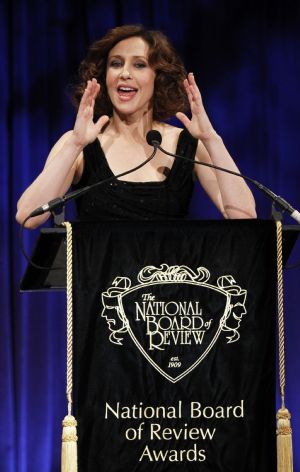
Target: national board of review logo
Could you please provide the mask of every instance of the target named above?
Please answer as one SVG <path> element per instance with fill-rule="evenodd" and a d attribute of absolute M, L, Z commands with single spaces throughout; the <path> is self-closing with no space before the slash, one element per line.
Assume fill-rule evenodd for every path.
<path fill-rule="evenodd" d="M 171 266 L 162 263 L 160 267 L 146 266 L 137 274 L 137 283 L 133 284 L 131 278 L 117 276 L 107 291 L 102 293 L 102 315 L 107 321 L 110 332 L 109 340 L 114 344 L 122 345 L 125 337 L 128 333 L 138 349 L 152 366 L 169 381 L 175 383 L 191 372 L 211 352 L 222 331 L 226 333 L 227 343 L 237 342 L 240 338 L 239 329 L 242 318 L 246 313 L 245 305 L 247 292 L 239 286 L 231 275 L 223 275 L 218 278 L 215 285 L 209 283 L 210 273 L 206 267 L 198 267 L 196 272 L 186 266 Z"/>

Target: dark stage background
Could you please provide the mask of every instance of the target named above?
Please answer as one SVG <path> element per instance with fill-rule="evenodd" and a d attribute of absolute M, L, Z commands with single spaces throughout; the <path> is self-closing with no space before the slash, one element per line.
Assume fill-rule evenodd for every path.
<path fill-rule="evenodd" d="M 56 472 L 60 470 L 60 450 L 61 420 L 66 413 L 65 384 L 65 294 L 18 294 L 18 286 L 26 264 L 18 246 L 18 227 L 14 220 L 17 198 L 41 170 L 50 148 L 61 134 L 72 127 L 74 111 L 68 97 L 69 89 L 88 44 L 102 36 L 108 28 L 125 23 L 141 23 L 153 29 L 161 29 L 170 37 L 184 59 L 187 69 L 194 72 L 209 116 L 243 172 L 259 180 L 299 208 L 300 165 L 299 160 L 300 94 L 300 2 L 283 0 L 266 1 L 168 0 L 85 1 L 55 0 L 48 2 L 17 0 L 4 1 L 0 3 L 1 125 L 0 153 L 1 165 L 0 181 L 1 261 L 0 282 L 1 298 L 0 363 L 0 470 L 4 472 Z M 287 381 L 286 402 L 293 415 L 295 472 L 300 472 L 300 426 L 299 395 L 300 391 L 299 332 L 300 325 L 298 303 L 300 268 L 285 271 Z M 221 218 L 198 187 L 193 200 L 191 215 L 198 218 Z M 254 190 L 259 218 L 270 218 L 270 201 Z M 25 232 L 25 245 L 30 250 L 38 232 Z M 290 259 L 291 263 L 300 260 L 299 241 Z M 293 224 L 293 220 L 285 216 L 285 224 Z"/>

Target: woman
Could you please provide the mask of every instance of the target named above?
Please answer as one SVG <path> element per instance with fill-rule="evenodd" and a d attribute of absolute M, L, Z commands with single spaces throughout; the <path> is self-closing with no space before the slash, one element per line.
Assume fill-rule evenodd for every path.
<path fill-rule="evenodd" d="M 18 203 L 17 221 L 22 222 L 36 207 L 66 193 L 72 183 L 76 189 L 121 173 L 137 166 L 151 154 L 152 148 L 146 141 L 145 136 L 150 129 L 157 129 L 162 135 L 162 147 L 171 152 L 233 170 L 239 171 L 212 125 L 204 109 L 200 93 L 192 73 L 186 74 L 181 61 L 165 36 L 159 32 L 146 30 L 141 26 L 129 25 L 116 28 L 108 32 L 106 36 L 92 45 L 86 59 L 82 62 L 80 72 L 82 83 L 76 88 L 75 99 L 79 104 L 74 129 L 64 134 L 53 147 L 42 172 L 21 197 Z M 226 218 L 256 218 L 255 205 L 252 194 L 243 179 L 206 167 L 189 163 L 178 159 L 174 160 L 158 151 L 154 159 L 140 169 L 113 182 L 99 186 L 92 192 L 82 197 L 78 202 L 79 219 L 124 218 L 142 219 L 181 218 L 186 215 L 193 187 L 193 170 L 208 195 Z M 34 228 L 43 223 L 49 214 L 29 219 L 27 227 Z M 162 122 L 175 114 L 186 130 Z M 189 105 L 191 112 L 191 120 L 184 114 Z"/>

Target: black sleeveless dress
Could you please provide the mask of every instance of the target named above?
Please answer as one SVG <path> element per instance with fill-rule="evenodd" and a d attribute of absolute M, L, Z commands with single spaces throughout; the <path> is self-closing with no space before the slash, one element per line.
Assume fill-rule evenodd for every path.
<path fill-rule="evenodd" d="M 82 221 L 91 220 L 106 220 L 110 219 L 127 220 L 152 220 L 181 219 L 186 217 L 194 186 L 193 169 L 193 163 L 175 157 L 169 173 L 164 181 L 136 182 L 117 180 L 100 185 L 76 200 L 78 219 Z M 105 179 L 114 177 L 98 139 L 84 148 L 84 167 L 83 174 L 79 183 L 74 185 L 74 189 L 78 189 Z M 197 141 L 184 129 L 180 134 L 177 146 L 176 153 L 194 160 L 197 145 Z"/>

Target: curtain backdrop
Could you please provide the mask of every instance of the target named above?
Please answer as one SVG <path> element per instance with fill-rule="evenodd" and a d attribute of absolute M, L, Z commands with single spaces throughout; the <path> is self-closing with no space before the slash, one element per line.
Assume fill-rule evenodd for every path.
<path fill-rule="evenodd" d="M 18 246 L 18 227 L 14 219 L 16 203 L 21 193 L 41 170 L 49 150 L 59 136 L 72 127 L 74 111 L 69 99 L 70 84 L 74 81 L 78 65 L 90 43 L 104 34 L 108 28 L 127 23 L 141 23 L 152 29 L 160 29 L 168 35 L 182 56 L 188 70 L 195 73 L 210 118 L 237 162 L 242 172 L 259 180 L 300 209 L 299 191 L 300 173 L 299 155 L 300 97 L 300 3 L 294 0 L 253 1 L 181 0 L 107 0 L 87 1 L 55 0 L 48 2 L 33 0 L 3 0 L 0 5 L 0 80 L 1 88 L 0 103 L 1 123 L 0 156 L 1 162 L 0 183 L 1 263 L 0 278 L 1 298 L 0 361 L 0 472 L 59 472 L 61 421 L 66 412 L 65 384 L 65 294 L 20 294 L 17 289 L 26 264 Z M 300 472 L 300 421 L 299 400 L 300 386 L 298 293 L 300 268 L 285 272 L 286 335 L 287 377 L 286 402 L 293 415 L 295 472 Z M 198 218 L 221 218 L 198 186 L 191 207 L 191 216 Z M 254 190 L 259 218 L 269 218 L 271 206 L 268 199 Z M 30 251 L 38 233 L 26 231 L 24 239 L 26 248 Z M 299 242 L 290 258 L 291 263 L 300 260 Z M 285 224 L 293 224 L 293 220 L 285 216 Z"/>

